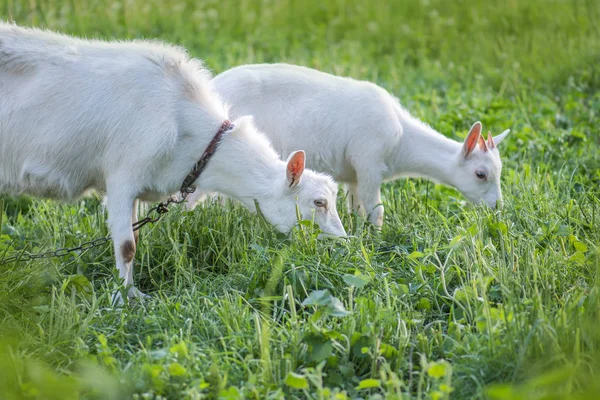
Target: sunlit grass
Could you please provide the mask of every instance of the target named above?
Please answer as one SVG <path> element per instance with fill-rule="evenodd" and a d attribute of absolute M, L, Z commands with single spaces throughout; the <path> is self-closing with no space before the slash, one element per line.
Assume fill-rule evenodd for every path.
<path fill-rule="evenodd" d="M 404 180 L 384 185 L 383 197 L 387 217 L 382 232 L 376 234 L 358 216 L 346 213 L 340 198 L 343 222 L 351 236 L 348 240 L 318 240 L 309 223 L 286 238 L 276 234 L 238 204 L 212 205 L 189 213 L 174 209 L 163 221 L 143 231 L 136 259 L 136 281 L 153 299 L 115 311 L 109 304 L 115 276 L 112 248 L 93 249 L 77 257 L 0 266 L 0 392 L 6 398 L 155 398 L 377 398 L 454 398 L 539 399 L 592 398 L 600 392 L 597 384 L 600 337 L 598 329 L 600 248 L 600 148 L 597 128 L 600 103 L 598 72 L 600 3 L 593 1 L 355 1 L 305 2 L 285 1 L 99 1 L 5 1 L 0 3 L 0 18 L 83 36 L 103 38 L 158 38 L 185 46 L 217 73 L 242 63 L 287 61 L 377 82 L 399 97 L 412 112 L 448 136 L 460 139 L 476 119 L 495 134 L 509 127 L 513 133 L 502 143 L 504 210 L 495 212 L 468 204 L 456 191 L 420 180 Z M 34 251 L 72 245 L 107 234 L 105 215 L 95 197 L 72 204 L 5 197 L 0 254 L 25 248 Z"/>

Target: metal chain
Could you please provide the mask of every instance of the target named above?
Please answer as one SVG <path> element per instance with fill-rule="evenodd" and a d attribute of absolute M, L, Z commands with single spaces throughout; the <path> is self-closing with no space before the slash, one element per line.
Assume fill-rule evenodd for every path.
<path fill-rule="evenodd" d="M 4 259 L 0 260 L 0 266 L 17 261 L 29 261 L 37 259 L 59 257 L 63 257 L 76 252 L 80 252 L 104 245 L 111 241 L 110 235 L 105 237 L 99 238 L 86 242 L 82 243 L 78 246 L 67 248 L 61 248 L 53 251 L 49 251 L 35 254 L 31 254 L 24 251 Z M 135 232 L 148 223 L 154 223 L 160 220 L 165 213 L 169 212 L 168 208 L 170 204 L 179 204 L 185 201 L 188 195 L 194 192 L 194 188 L 190 187 L 182 187 L 180 194 L 180 199 L 172 197 L 152 208 L 148 211 L 145 217 L 132 225 L 133 231 Z M 153 212 L 157 215 L 152 216 Z"/>
<path fill-rule="evenodd" d="M 190 187 L 182 187 L 180 194 L 180 198 L 170 197 L 165 201 L 160 203 L 151 209 L 147 212 L 146 217 L 138 221 L 132 225 L 134 232 L 138 230 L 145 225 L 149 223 L 154 223 L 160 220 L 164 214 L 165 214 L 169 211 L 168 209 L 169 205 L 174 204 L 180 204 L 184 202 L 189 194 L 194 192 L 195 189 Z M 152 217 L 152 213 L 156 213 L 156 216 Z"/>
<path fill-rule="evenodd" d="M 111 240 L 110 235 L 106 237 L 98 238 L 91 241 L 85 242 L 75 247 L 58 249 L 53 251 L 50 251 L 34 254 L 23 252 L 4 259 L 0 260 L 0 265 L 2 265 L 17 261 L 29 261 L 37 259 L 56 257 L 63 257 L 73 252 L 84 251 L 96 247 L 104 245 Z"/>

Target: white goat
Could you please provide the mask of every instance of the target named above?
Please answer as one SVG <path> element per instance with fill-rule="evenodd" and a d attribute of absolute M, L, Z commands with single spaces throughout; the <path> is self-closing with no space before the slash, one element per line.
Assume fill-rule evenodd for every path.
<path fill-rule="evenodd" d="M 379 228 L 383 222 L 383 208 L 381 204 L 380 189 L 382 182 L 404 176 L 424 177 L 456 188 L 474 203 L 484 202 L 493 208 L 502 201 L 500 178 L 502 165 L 497 146 L 508 134 L 508 130 L 492 139 L 490 134 L 486 142 L 481 134 L 481 123 L 475 122 L 463 144 L 449 139 L 410 115 L 386 90 L 372 83 L 339 77 L 303 67 L 284 64 L 240 66 L 224 72 L 212 80 L 213 87 L 230 106 L 232 115 L 252 114 L 258 127 L 268 135 L 276 151 L 285 156 L 296 148 L 303 148 L 308 152 L 307 167 L 330 174 L 338 181 L 346 183 L 349 190 L 349 200 L 354 209 L 369 213 L 369 221 Z M 191 204 L 203 194 L 199 192 L 188 199 Z"/>
<path fill-rule="evenodd" d="M 220 99 L 209 88 L 210 75 L 198 60 L 189 59 L 184 50 L 155 42 L 115 42 L 87 41 L 35 29 L 27 29 L 0 22 L 0 193 L 23 193 L 61 199 L 73 199 L 92 188 L 108 193 L 108 222 L 114 243 L 117 267 L 130 295 L 143 295 L 133 287 L 132 263 L 136 247 L 132 224 L 137 218 L 135 207 L 137 200 L 157 201 L 177 191 L 228 116 L 227 111 Z M 345 235 L 336 208 L 337 186 L 329 176 L 305 169 L 305 152 L 292 152 L 284 164 L 265 136 L 257 131 L 249 117 L 239 117 L 230 131 L 226 132 L 206 169 L 193 184 L 207 191 L 217 191 L 237 199 L 252 210 L 256 198 L 266 219 L 282 231 L 289 231 L 297 219 L 296 204 L 303 215 L 314 218 L 325 234 Z"/>

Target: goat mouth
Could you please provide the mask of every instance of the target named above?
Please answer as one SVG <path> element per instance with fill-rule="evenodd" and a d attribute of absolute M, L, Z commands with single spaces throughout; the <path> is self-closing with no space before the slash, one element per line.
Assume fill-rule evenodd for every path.
<path fill-rule="evenodd" d="M 345 233 L 343 235 L 339 234 L 327 233 L 320 233 L 317 237 L 317 239 L 321 240 L 322 239 L 344 239 L 348 237 Z"/>
<path fill-rule="evenodd" d="M 347 234 L 345 230 L 343 229 L 333 232 L 322 232 L 318 235 L 318 239 L 325 238 L 346 238 Z"/>

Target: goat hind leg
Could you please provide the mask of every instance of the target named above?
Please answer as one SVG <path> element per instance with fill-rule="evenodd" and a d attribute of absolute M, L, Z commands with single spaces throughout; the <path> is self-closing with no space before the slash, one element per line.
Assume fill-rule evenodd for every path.
<path fill-rule="evenodd" d="M 348 212 L 353 212 L 351 211 L 359 212 L 361 209 L 361 205 L 359 199 L 357 188 L 357 183 L 353 183 L 347 183 L 343 186 L 345 186 L 347 206 Z"/>
<path fill-rule="evenodd" d="M 371 176 L 361 179 L 360 176 L 357 185 L 357 195 L 363 208 L 363 211 L 367 216 L 368 221 L 378 229 L 382 228 L 383 222 L 384 208 L 382 204 L 380 191 L 381 179 Z"/>
<path fill-rule="evenodd" d="M 197 188 L 194 192 L 189 194 L 187 198 L 185 203 L 185 207 L 187 211 L 192 211 L 198 204 L 199 203 L 204 201 L 207 199 L 208 193 Z"/>

